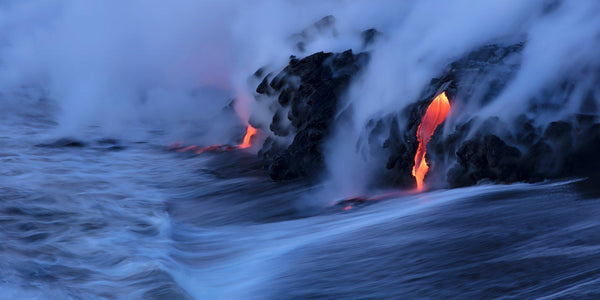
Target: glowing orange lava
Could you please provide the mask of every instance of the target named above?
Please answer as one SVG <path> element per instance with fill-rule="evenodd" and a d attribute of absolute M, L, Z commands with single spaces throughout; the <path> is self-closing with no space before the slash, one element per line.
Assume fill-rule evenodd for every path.
<path fill-rule="evenodd" d="M 196 145 L 192 145 L 187 147 L 186 147 L 176 150 L 179 152 L 183 152 L 192 151 L 196 149 L 197 147 Z"/>
<path fill-rule="evenodd" d="M 234 108 L 235 112 L 239 118 L 240 123 L 244 124 L 248 124 L 246 128 L 246 132 L 241 144 L 224 144 L 226 145 L 219 144 L 203 147 L 193 145 L 189 146 L 185 146 L 183 142 L 176 142 L 168 146 L 167 149 L 182 152 L 192 152 L 197 154 L 208 153 L 218 153 L 230 151 L 237 149 L 247 149 L 252 147 L 253 137 L 257 135 L 258 130 L 249 124 L 251 96 L 242 91 L 238 91 L 234 103 Z"/>
<path fill-rule="evenodd" d="M 419 191 L 423 190 L 424 186 L 423 180 L 429 168 L 425 160 L 426 150 L 427 145 L 437 126 L 443 122 L 448 114 L 450 109 L 450 104 L 445 92 L 443 92 L 435 97 L 431 104 L 428 107 L 417 130 L 417 140 L 420 142 L 415 156 L 415 164 L 412 170 L 412 175 L 416 178 L 417 188 Z"/>
<path fill-rule="evenodd" d="M 176 142 L 167 147 L 168 150 L 174 150 L 178 152 L 194 152 L 197 154 L 201 154 L 207 152 L 225 152 L 230 151 L 236 149 L 246 149 L 252 147 L 251 141 L 252 137 L 257 134 L 257 129 L 248 124 L 248 126 L 242 143 L 234 146 L 232 145 L 224 145 L 218 144 L 206 147 L 200 147 L 196 145 L 191 145 L 186 147 L 182 142 Z"/>
<path fill-rule="evenodd" d="M 256 133 L 256 129 L 250 125 L 248 125 L 242 144 L 238 145 L 238 148 L 243 149 L 245 149 L 251 147 L 251 139 Z"/>

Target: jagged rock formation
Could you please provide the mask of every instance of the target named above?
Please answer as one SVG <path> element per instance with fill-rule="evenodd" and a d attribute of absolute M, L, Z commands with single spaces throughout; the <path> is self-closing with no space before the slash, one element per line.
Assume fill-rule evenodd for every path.
<path fill-rule="evenodd" d="M 570 176 L 595 176 L 600 165 L 600 125 L 596 116 L 598 107 L 590 109 L 590 115 L 580 115 L 572 119 L 553 122 L 546 126 L 536 125 L 534 121 L 525 116 L 518 117 L 513 124 L 507 124 L 494 117 L 483 120 L 467 115 L 454 121 L 456 125 L 445 133 L 442 125 L 438 127 L 429 144 L 426 160 L 430 165 L 429 174 L 437 174 L 451 186 L 465 186 L 485 181 L 509 183 L 519 181 L 533 182 L 551 178 Z M 261 128 L 270 132 L 259 154 L 272 179 L 281 180 L 315 176 L 324 169 L 323 144 L 331 132 L 335 116 L 339 115 L 339 100 L 361 68 L 368 63 L 369 53 L 356 53 L 349 50 L 342 53 L 315 53 L 302 58 L 291 57 L 288 65 L 276 75 L 259 70 L 254 75 L 262 79 L 255 90 L 259 96 L 277 100 L 270 107 L 274 113 L 270 124 Z M 507 46 L 487 45 L 473 51 L 451 63 L 434 78 L 415 103 L 398 112 L 392 112 L 381 118 L 372 120 L 366 125 L 364 138 L 358 148 L 365 149 L 371 157 L 385 157 L 385 162 L 375 158 L 377 176 L 372 181 L 378 186 L 409 188 L 415 186 L 415 180 L 411 173 L 418 144 L 416 133 L 419 123 L 432 99 L 440 92 L 446 91 L 451 101 L 459 99 L 479 108 L 492 100 L 505 88 L 520 67 L 523 43 Z M 314 34 L 335 34 L 333 17 L 327 16 L 294 38 L 300 51 Z M 362 32 L 363 49 L 376 40 L 381 34 L 373 29 Z M 557 89 L 568 90 L 571 85 L 566 81 Z M 531 106 L 533 112 L 541 107 Z M 594 98 L 588 102 L 595 106 Z"/>
<path fill-rule="evenodd" d="M 462 186 L 473 185 L 482 180 L 486 181 L 508 183 L 519 181 L 534 182 L 546 179 L 574 176 L 597 176 L 597 171 L 600 166 L 600 160 L 597 155 L 600 151 L 600 123 L 596 123 L 598 118 L 588 114 L 567 122 L 565 121 L 551 122 L 546 128 L 533 126 L 533 121 L 521 116 L 521 126 L 516 129 L 517 134 L 504 135 L 484 134 L 478 134 L 462 143 L 456 150 L 457 163 L 448 171 L 447 180 L 451 186 Z M 456 149 L 452 145 L 446 144 L 449 149 Z M 460 135 L 462 130 L 458 130 L 454 135 Z M 498 125 L 508 127 L 507 123 Z"/>
<path fill-rule="evenodd" d="M 307 176 L 314 176 L 323 169 L 323 160 L 322 147 L 326 137 L 330 134 L 339 99 L 346 90 L 351 80 L 368 61 L 368 55 L 364 53 L 353 53 L 351 49 L 341 53 L 329 53 L 319 52 L 301 59 L 291 57 L 288 66 L 273 78 L 271 74 L 266 75 L 255 91 L 259 94 L 269 95 L 278 99 L 269 129 L 275 136 L 286 136 L 291 132 L 295 133 L 293 140 L 290 145 L 280 145 L 274 137 L 267 138 L 260 153 L 268 169 L 270 176 L 276 180 L 291 179 Z"/>
<path fill-rule="evenodd" d="M 409 188 L 414 186 L 415 180 L 411 173 L 418 144 L 416 137 L 416 132 L 422 117 L 433 98 L 442 91 L 446 91 L 451 101 L 456 98 L 484 101 L 498 93 L 508 82 L 519 66 L 518 53 L 524 45 L 518 44 L 506 47 L 495 45 L 488 45 L 470 53 L 447 66 L 440 77 L 432 79 L 428 87 L 423 93 L 419 100 L 405 108 L 402 112 L 395 112 L 377 120 L 371 120 L 367 126 L 369 145 L 371 152 L 383 153 L 387 160 L 385 164 L 380 167 L 376 181 L 383 186 L 389 186 Z M 447 156 L 456 156 L 456 151 L 452 150 L 453 142 L 457 144 L 461 140 L 456 136 L 450 136 L 446 142 L 448 148 L 443 147 L 432 154 L 428 151 L 427 160 L 431 166 L 430 173 L 435 173 L 439 162 L 443 162 Z M 439 126 L 427 148 L 439 148 L 438 138 L 443 126 Z M 487 80 L 492 75 L 497 78 L 487 85 L 477 84 Z M 483 95 L 479 97 L 473 97 L 474 94 Z"/>

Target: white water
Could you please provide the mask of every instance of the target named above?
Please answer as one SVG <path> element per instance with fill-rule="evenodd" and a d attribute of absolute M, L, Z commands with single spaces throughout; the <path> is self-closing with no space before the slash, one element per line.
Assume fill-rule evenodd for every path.
<path fill-rule="evenodd" d="M 531 196 L 552 190 L 573 195 L 568 188 L 573 182 L 534 185 L 482 186 L 401 196 L 364 207 L 357 207 L 346 212 L 325 210 L 326 202 L 305 217 L 288 213 L 276 221 L 269 221 L 269 215 L 281 215 L 281 209 L 268 206 L 277 203 L 293 209 L 311 193 L 303 188 L 283 185 L 278 188 L 255 175 L 219 179 L 201 170 L 215 167 L 210 161 L 215 156 L 190 156 L 165 151 L 163 146 L 152 141 L 142 144 L 124 140 L 125 150 L 115 152 L 98 145 L 81 148 L 48 148 L 31 146 L 48 137 L 38 128 L 18 129 L 14 132 L 2 135 L 2 198 L 0 220 L 2 239 L 1 282 L 0 287 L 4 299 L 109 298 L 151 298 L 244 299 L 286 298 L 309 294 L 304 285 L 331 275 L 310 271 L 310 259 L 332 260 L 331 268 L 352 269 L 359 277 L 320 291 L 330 296 L 347 294 L 356 280 L 370 283 L 369 288 L 352 292 L 365 295 L 412 293 L 404 287 L 402 278 L 362 278 L 361 271 L 397 273 L 393 264 L 386 267 L 374 262 L 394 260 L 394 253 L 371 255 L 361 250 L 387 246 L 399 247 L 395 252 L 405 257 L 418 256 L 436 261 L 436 251 L 425 248 L 415 252 L 409 246 L 420 241 L 444 239 L 447 234 L 457 241 L 489 232 L 487 228 L 469 228 L 471 233 L 453 229 L 445 233 L 433 224 L 465 215 L 485 225 L 485 206 L 491 211 L 503 210 L 532 219 L 539 214 L 529 210 L 535 201 L 556 201 Z M 531 241 L 534 249 L 514 247 L 516 258 L 503 258 L 508 252 L 492 254 L 497 259 L 518 259 L 562 255 L 563 250 L 585 257 L 597 252 L 598 245 L 558 250 L 537 243 L 535 234 Z M 599 225 L 589 219 L 576 222 L 574 228 L 570 221 L 556 224 L 576 234 Z M 474 201 L 482 207 L 464 212 L 460 207 Z M 538 237 L 552 244 L 555 232 Z M 506 199 L 498 202 L 484 200 L 492 195 Z M 440 271 L 448 268 L 442 258 L 438 263 Z M 339 265 L 339 258 L 346 258 L 351 265 Z M 330 250 L 340 243 L 347 243 L 344 249 Z M 420 281 L 422 289 L 430 284 L 426 278 Z M 392 282 L 400 284 L 397 289 L 386 288 Z"/>

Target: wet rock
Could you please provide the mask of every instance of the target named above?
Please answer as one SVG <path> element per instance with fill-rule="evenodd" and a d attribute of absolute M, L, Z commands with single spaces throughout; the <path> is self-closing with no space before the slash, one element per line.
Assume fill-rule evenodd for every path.
<path fill-rule="evenodd" d="M 535 182 L 547 179 L 585 176 L 598 177 L 600 142 L 600 127 L 597 116 L 593 112 L 565 117 L 561 120 L 542 125 L 523 114 L 509 123 L 493 116 L 483 120 L 476 117 L 463 121 L 445 134 L 440 134 L 438 127 L 428 146 L 427 161 L 432 172 L 436 166 L 446 164 L 447 168 L 440 168 L 438 172 L 445 172 L 447 181 L 452 187 L 473 185 L 479 182 Z M 407 176 L 411 170 L 406 163 L 416 151 L 415 140 L 415 126 L 423 115 L 426 106 L 440 90 L 445 90 L 451 95 L 450 99 L 459 98 L 462 102 L 475 101 L 474 105 L 484 105 L 501 92 L 514 75 L 520 63 L 519 54 L 524 45 L 519 44 L 505 47 L 493 45 L 483 47 L 450 64 L 441 76 L 432 80 L 422 99 L 407 108 L 400 116 L 392 115 L 387 117 L 405 121 L 403 132 L 391 131 L 383 149 L 389 149 L 387 168 L 399 174 L 393 175 L 404 180 L 398 186 L 404 186 L 412 179 Z M 574 84 L 566 80 L 561 84 L 535 96 L 541 99 L 549 98 L 554 93 L 561 95 L 570 95 L 574 89 Z M 560 111 L 560 103 L 547 103 L 543 101 L 533 101 L 528 111 L 533 115 L 542 111 Z M 593 111 L 593 105 L 583 103 Z M 400 152 L 409 153 L 408 157 Z"/>
<path fill-rule="evenodd" d="M 514 125 L 516 133 L 515 138 L 517 143 L 520 144 L 532 145 L 539 137 L 540 133 L 539 129 L 535 127 L 533 120 L 528 118 L 524 115 L 520 115 L 516 120 Z"/>
<path fill-rule="evenodd" d="M 292 88 L 288 88 L 284 90 L 283 90 L 279 96 L 278 99 L 279 104 L 283 107 L 289 106 L 288 105 L 292 99 L 294 94 L 294 89 Z"/>
<path fill-rule="evenodd" d="M 516 147 L 506 144 L 511 140 L 508 135 L 503 139 L 497 136 L 487 136 L 483 139 L 476 138 L 465 141 L 456 153 L 457 159 L 456 163 L 446 175 L 451 186 L 460 186 L 471 185 L 483 180 L 508 183 L 520 181 L 527 182 L 538 182 L 546 179 L 588 176 L 595 177 L 600 166 L 600 161 L 597 156 L 600 150 L 600 124 L 589 124 L 578 129 L 574 128 L 572 124 L 566 121 L 550 122 L 546 128 L 535 127 L 529 120 L 524 128 L 517 126 L 515 130 L 525 130 L 524 134 L 528 138 L 517 138 L 512 141 Z M 524 149 L 522 157 L 517 147 Z M 542 131 L 544 134 L 535 134 Z"/>
<path fill-rule="evenodd" d="M 252 75 L 257 78 L 261 78 L 263 75 L 265 70 L 264 68 L 260 68 Z"/>
<path fill-rule="evenodd" d="M 600 123 L 596 123 L 585 127 L 580 130 L 576 138 L 573 146 L 574 150 L 569 161 L 570 165 L 576 174 L 591 177 L 596 180 L 600 179 L 600 159 L 599 155 L 600 151 Z"/>
<path fill-rule="evenodd" d="M 515 74 L 520 62 L 515 56 L 521 51 L 523 44 L 517 44 L 509 46 L 488 45 L 471 52 L 449 65 L 441 72 L 441 76 L 432 79 L 429 85 L 423 92 L 419 99 L 399 113 L 391 113 L 381 119 L 391 128 L 384 144 L 369 142 L 371 148 L 381 147 L 388 159 L 385 168 L 378 171 L 381 175 L 377 178 L 381 185 L 405 188 L 409 188 L 415 186 L 415 178 L 411 175 L 418 144 L 416 133 L 421 120 L 433 98 L 444 90 L 452 103 L 455 98 L 466 99 L 483 103 L 501 90 Z M 452 132 L 443 134 L 443 123 L 436 129 L 429 144 L 426 159 L 430 167 L 430 173 L 435 173 L 438 166 L 450 159 L 456 159 L 456 152 L 463 146 L 462 154 L 466 157 L 471 157 L 475 160 L 468 163 L 476 165 L 483 164 L 479 161 L 489 157 L 482 156 L 478 147 L 484 146 L 474 142 L 462 145 L 471 127 L 472 119 L 454 128 Z M 475 179 L 489 175 L 495 177 L 515 177 L 501 164 L 490 169 L 483 169 L 471 174 L 475 168 L 462 165 L 452 170 L 453 174 L 464 173 L 469 175 L 461 176 L 460 180 L 466 180 L 466 176 L 470 176 L 474 178 L 461 183 L 461 185 L 473 184 Z M 502 124 L 497 118 L 491 118 L 485 121 L 484 127 L 495 129 L 484 134 L 507 135 L 506 124 Z M 490 153 L 490 157 L 495 163 L 498 159 L 496 153 Z M 488 138 L 486 143 L 497 143 L 496 139 Z M 367 132 L 372 131 L 376 128 L 367 126 Z M 508 153 L 514 155 L 515 147 Z M 490 83 L 489 77 L 497 78 Z"/>
<path fill-rule="evenodd" d="M 429 144 L 426 159 L 430 167 L 430 174 L 440 173 L 451 186 L 465 186 L 485 182 L 535 182 L 550 178 L 573 176 L 598 176 L 600 145 L 600 124 L 596 115 L 590 113 L 577 115 L 542 126 L 526 115 L 521 115 L 508 123 L 496 117 L 483 118 L 479 117 L 465 118 L 451 128 L 444 128 L 444 123 L 437 127 Z M 341 53 L 318 52 L 303 58 L 291 57 L 287 66 L 275 76 L 259 74 L 262 79 L 256 90 L 260 97 L 271 97 L 274 114 L 270 125 L 261 127 L 271 132 L 259 153 L 271 177 L 277 181 L 304 177 L 314 177 L 324 168 L 323 143 L 330 134 L 335 117 L 347 113 L 339 111 L 338 104 L 340 97 L 368 60 L 368 55 L 349 50 Z M 373 181 L 377 187 L 411 188 L 416 184 L 411 174 L 418 145 L 416 134 L 420 121 L 433 98 L 444 90 L 452 101 L 460 98 L 463 105 L 484 106 L 501 92 L 514 76 L 520 65 L 520 52 L 523 48 L 523 43 L 508 46 L 488 45 L 475 50 L 452 63 L 442 70 L 439 77 L 433 78 L 416 101 L 401 111 L 396 111 L 369 121 L 357 148 L 366 160 L 373 159 L 375 174 Z M 363 32 L 365 47 L 380 34 L 374 29 Z M 530 107 L 531 113 L 547 108 L 548 104 L 542 103 Z M 571 92 L 573 85 L 567 82 L 557 88 Z M 331 23 L 323 22 L 325 28 Z M 561 107 L 549 107 L 556 110 Z"/>
<path fill-rule="evenodd" d="M 542 141 L 538 141 L 529 148 L 525 154 L 522 163 L 523 173 L 523 177 L 533 182 L 540 181 L 547 177 L 553 177 L 555 174 L 558 168 L 555 163 L 554 152 L 551 146 Z"/>
<path fill-rule="evenodd" d="M 289 127 L 283 124 L 283 120 L 286 116 L 285 117 L 284 112 L 281 108 L 273 115 L 273 119 L 269 127 L 272 133 L 278 136 L 285 136 L 289 135 L 290 131 Z"/>
<path fill-rule="evenodd" d="M 272 91 L 269 86 L 268 82 L 271 74 L 265 76 L 263 80 L 258 86 L 256 90 L 257 93 L 260 94 L 265 94 L 269 95 L 273 92 Z"/>
<path fill-rule="evenodd" d="M 573 140 L 572 132 L 573 128 L 569 123 L 562 121 L 557 122 L 551 122 L 545 130 L 543 138 L 548 141 L 552 143 L 555 147 L 557 151 L 564 152 L 568 152 L 570 147 Z"/>
<path fill-rule="evenodd" d="M 268 94 L 267 90 L 271 88 L 273 96 L 278 98 L 274 103 L 276 107 L 271 124 L 267 127 L 275 136 L 286 136 L 295 133 L 289 145 L 274 145 L 278 142 L 274 139 L 267 139 L 260 152 L 271 177 L 276 180 L 284 180 L 316 175 L 322 170 L 324 165 L 322 151 L 323 142 L 330 133 L 340 96 L 344 93 L 353 78 L 368 61 L 368 55 L 364 53 L 355 54 L 351 49 L 340 53 L 332 53 L 318 52 L 301 59 L 291 57 L 288 65 L 270 81 L 267 88 L 268 76 L 263 79 L 256 91 Z"/>
<path fill-rule="evenodd" d="M 522 174 L 520 167 L 521 152 L 516 148 L 508 145 L 496 135 L 487 135 L 482 138 L 477 138 L 466 141 L 456 153 L 459 166 L 452 169 L 448 176 L 449 182 L 455 186 L 461 186 L 473 184 L 481 180 L 486 179 L 498 182 L 513 182 L 519 180 Z"/>

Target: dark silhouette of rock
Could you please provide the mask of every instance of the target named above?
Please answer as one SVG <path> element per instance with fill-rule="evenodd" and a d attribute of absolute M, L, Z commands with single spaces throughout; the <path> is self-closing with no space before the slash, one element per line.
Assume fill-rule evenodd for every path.
<path fill-rule="evenodd" d="M 268 81 L 271 74 L 270 74 L 265 77 L 264 77 L 263 81 L 259 84 L 256 90 L 257 93 L 260 94 L 266 94 L 270 95 L 272 92 L 271 88 L 269 86 Z"/>
<path fill-rule="evenodd" d="M 507 123 L 496 117 L 481 119 L 474 117 L 445 130 L 443 124 L 436 129 L 429 144 L 426 159 L 430 167 L 429 174 L 439 174 L 452 187 L 473 185 L 479 182 L 535 182 L 551 178 L 574 176 L 599 176 L 600 128 L 594 107 L 586 102 L 595 103 L 593 99 L 583 103 L 595 111 L 540 125 L 524 114 Z M 271 123 L 261 128 L 270 132 L 259 153 L 270 176 L 276 180 L 283 180 L 316 176 L 324 169 L 323 144 L 330 135 L 335 117 L 345 114 L 338 109 L 339 99 L 368 60 L 368 54 L 348 50 L 341 53 L 320 52 L 301 58 L 291 56 L 288 65 L 275 76 L 261 69 L 253 75 L 261 80 L 256 90 L 261 97 L 270 97 L 273 101 L 271 106 L 273 113 Z M 479 48 L 451 63 L 434 78 L 416 101 L 404 109 L 370 121 L 365 128 L 366 139 L 356 146 L 367 149 L 362 154 L 373 157 L 376 171 L 373 181 L 377 187 L 414 188 L 415 180 L 411 174 L 418 145 L 415 133 L 428 106 L 436 95 L 445 91 L 452 102 L 456 99 L 466 99 L 476 106 L 483 106 L 496 97 L 513 78 L 520 65 L 520 53 L 523 43 L 507 46 L 489 45 Z M 300 34 L 305 40 L 311 34 L 332 30 L 335 19 L 327 18 L 316 23 L 313 28 Z M 374 28 L 362 32 L 363 48 L 374 42 L 380 34 Z M 544 103 L 530 107 L 532 113 L 543 109 L 560 109 L 560 107 L 543 107 Z M 557 88 L 569 92 L 574 86 L 567 81 Z"/>
<path fill-rule="evenodd" d="M 463 143 L 456 153 L 457 159 L 456 165 L 448 172 L 447 177 L 451 186 L 462 186 L 471 185 L 483 180 L 507 183 L 520 181 L 527 182 L 535 182 L 547 179 L 577 176 L 597 176 L 600 165 L 600 160 L 597 154 L 600 149 L 600 123 L 590 124 L 577 130 L 571 123 L 563 121 L 549 123 L 546 128 L 535 128 L 530 130 L 529 139 L 518 139 L 514 141 L 516 147 L 508 145 L 504 140 L 494 135 L 488 135 L 483 138 L 477 137 L 468 140 Z M 525 149 L 523 156 L 517 148 Z M 541 136 L 531 132 L 544 132 Z"/>
<path fill-rule="evenodd" d="M 364 53 L 354 54 L 351 49 L 340 53 L 331 53 L 319 52 L 300 59 L 291 57 L 288 65 L 267 84 L 269 76 L 265 77 L 257 89 L 258 93 L 274 95 L 278 100 L 273 119 L 268 128 L 275 136 L 284 136 L 293 131 L 295 134 L 290 146 L 281 146 L 273 139 L 267 139 L 259 154 L 263 159 L 271 177 L 276 180 L 283 180 L 316 175 L 324 168 L 322 148 L 326 137 L 330 134 L 339 99 L 346 90 L 351 80 L 368 60 L 368 55 Z M 284 111 L 289 112 L 285 116 Z"/>
<path fill-rule="evenodd" d="M 487 135 L 482 138 L 472 139 L 464 143 L 456 153 L 458 165 L 450 173 L 450 185 L 459 186 L 474 184 L 483 179 L 488 179 L 497 182 L 513 182 L 519 180 L 521 175 L 519 163 L 521 156 L 520 151 L 516 148 L 508 145 L 496 135 Z"/>
<path fill-rule="evenodd" d="M 451 102 L 456 98 L 467 99 L 482 102 L 496 94 L 509 82 L 519 65 L 520 61 L 514 57 L 522 48 L 522 43 L 510 46 L 487 45 L 470 53 L 450 64 L 442 71 L 441 76 L 433 79 L 418 100 L 399 113 L 390 113 L 381 120 L 389 130 L 386 136 L 373 126 L 367 126 L 367 132 L 372 136 L 377 131 L 376 135 L 385 137 L 385 143 L 369 142 L 371 148 L 381 147 L 388 158 L 386 165 L 378 170 L 381 175 L 377 179 L 380 185 L 407 188 L 414 187 L 416 181 L 412 175 L 414 160 L 418 145 L 416 133 L 421 120 L 433 98 L 438 94 L 445 91 Z M 426 159 L 431 168 L 429 174 L 436 172 L 436 168 L 449 157 L 456 159 L 456 153 L 463 145 L 462 153 L 465 158 L 473 159 L 467 164 L 458 166 L 450 171 L 454 174 L 466 174 L 474 171 L 473 167 L 467 168 L 470 163 L 480 167 L 484 165 L 481 160 L 489 158 L 498 165 L 491 167 L 487 166 L 477 171 L 473 178 L 496 177 L 502 177 L 512 178 L 517 176 L 504 167 L 504 161 L 499 162 L 498 156 L 504 154 L 515 155 L 517 148 L 505 148 L 506 153 L 489 153 L 489 157 L 480 153 L 479 147 L 491 144 L 501 145 L 498 140 L 488 137 L 485 145 L 473 142 L 462 145 L 467 132 L 471 129 L 471 122 L 466 122 L 458 127 L 455 132 L 448 133 L 442 139 L 443 124 L 436 129 L 429 144 Z M 486 125 L 491 128 L 496 128 L 500 131 L 507 126 L 500 126 L 497 119 L 489 119 L 490 124 Z M 490 82 L 486 78 L 493 74 L 499 73 L 499 78 L 487 84 L 480 84 L 484 82 Z M 459 185 L 474 184 L 473 179 L 459 178 L 465 181 Z M 482 95 L 480 99 L 472 95 Z M 402 132 L 397 128 L 405 128 Z M 373 141 L 380 140 L 373 137 Z"/>

